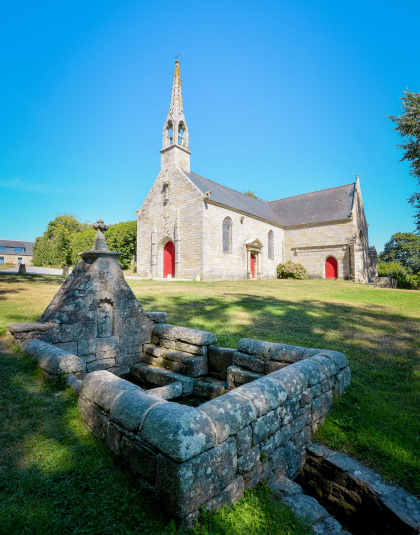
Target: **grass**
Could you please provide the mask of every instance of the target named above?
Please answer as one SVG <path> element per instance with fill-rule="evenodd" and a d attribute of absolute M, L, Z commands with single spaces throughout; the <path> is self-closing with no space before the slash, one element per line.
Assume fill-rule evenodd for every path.
<path fill-rule="evenodd" d="M 56 534 L 137 534 L 176 535 L 182 532 L 149 500 L 147 490 L 139 488 L 129 473 L 117 466 L 105 446 L 95 439 L 81 422 L 77 406 L 77 399 L 71 390 L 44 381 L 34 360 L 17 350 L 8 350 L 3 337 L 0 345 L 0 535 L 29 534 L 33 535 Z M 257 535 L 310 535 L 310 527 L 273 498 L 269 488 L 262 485 L 250 491 L 234 507 L 204 515 L 190 535 L 238 535 L 251 533 Z M 19 276 L 4 274 L 0 278 L 0 336 L 4 336 L 8 322 L 36 321 L 64 279 L 59 276 Z"/>
<path fill-rule="evenodd" d="M 15 264 L 8 263 L 4 263 L 6 264 L 1 264 L 0 266 L 0 270 L 4 270 L 9 269 L 15 266 L 13 265 Z"/>
<path fill-rule="evenodd" d="M 378 289 L 342 281 L 239 281 L 212 283 L 140 281 L 130 280 L 129 284 L 146 310 L 168 311 L 168 322 L 212 331 L 217 335 L 219 345 L 235 347 L 239 339 L 245 336 L 306 346 L 341 350 L 348 356 L 352 373 L 352 386 L 343 397 L 335 402 L 334 410 L 316 436 L 318 440 L 353 455 L 382 474 L 388 480 L 420 496 L 419 444 L 420 418 L 419 388 L 420 292 Z M 0 497 L 0 533 L 176 533 L 176 528 L 150 507 L 146 493 L 134 485 L 128 474 L 116 468 L 106 449 L 87 432 L 79 419 L 76 400 L 69 391 L 63 391 L 42 382 L 34 362 L 26 355 L 5 353 L 0 359 Z M 308 533 L 308 529 L 271 498 L 265 486 L 251 492 L 233 508 L 205 516 L 195 530 L 197 534 L 264 534 Z M 63 281 L 63 277 L 2 275 L 0 279 L 0 336 L 4 336 L 7 322 L 36 321 Z"/>

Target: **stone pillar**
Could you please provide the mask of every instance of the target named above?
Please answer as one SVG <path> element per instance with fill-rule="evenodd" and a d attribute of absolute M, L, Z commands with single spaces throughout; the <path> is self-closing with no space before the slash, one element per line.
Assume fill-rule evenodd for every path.
<path fill-rule="evenodd" d="M 251 265 L 251 254 L 250 250 L 247 250 L 247 279 L 251 279 L 252 278 Z"/>
<path fill-rule="evenodd" d="M 180 234 L 179 211 L 178 209 L 177 213 L 175 225 L 174 235 L 175 255 L 175 278 L 180 278 L 181 264 L 180 244 L 181 240 Z"/>
<path fill-rule="evenodd" d="M 257 279 L 261 279 L 262 278 L 261 267 L 261 252 L 259 252 L 256 254 L 257 260 L 257 270 L 256 277 Z"/>
<path fill-rule="evenodd" d="M 152 277 L 157 277 L 157 235 L 156 226 L 154 225 L 153 227 L 151 239 L 151 259 Z"/>

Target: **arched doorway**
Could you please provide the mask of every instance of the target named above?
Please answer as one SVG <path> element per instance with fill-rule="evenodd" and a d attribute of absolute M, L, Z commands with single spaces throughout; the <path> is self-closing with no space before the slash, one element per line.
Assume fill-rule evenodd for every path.
<path fill-rule="evenodd" d="M 255 267 L 256 255 L 253 253 L 251 253 L 250 262 L 251 274 L 252 278 L 255 278 Z"/>
<path fill-rule="evenodd" d="M 175 278 L 175 247 L 172 241 L 168 241 L 165 246 L 163 252 L 163 277 L 165 278 L 169 275 Z"/>
<path fill-rule="evenodd" d="M 333 257 L 331 256 L 326 259 L 325 264 L 325 279 L 337 279 L 338 277 L 338 271 L 337 260 Z"/>

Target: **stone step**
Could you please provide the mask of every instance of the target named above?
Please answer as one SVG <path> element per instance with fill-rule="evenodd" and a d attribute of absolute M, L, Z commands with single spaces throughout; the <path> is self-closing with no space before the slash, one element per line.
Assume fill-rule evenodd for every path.
<path fill-rule="evenodd" d="M 208 377 L 196 380 L 194 385 L 193 394 L 199 397 L 202 397 L 208 399 L 213 399 L 222 395 L 226 393 L 227 389 L 227 382 L 220 380 Z"/>

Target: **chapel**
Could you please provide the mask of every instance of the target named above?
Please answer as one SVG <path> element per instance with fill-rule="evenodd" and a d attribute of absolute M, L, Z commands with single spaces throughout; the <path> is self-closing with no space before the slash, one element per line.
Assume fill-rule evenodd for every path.
<path fill-rule="evenodd" d="M 203 280 L 275 278 L 277 264 L 290 261 L 304 265 L 312 278 L 353 280 L 359 282 L 367 282 L 374 277 L 376 265 L 376 249 L 368 245 L 368 227 L 365 216 L 359 178 L 349 184 L 267 202 L 246 195 L 191 171 L 190 165 L 189 132 L 184 114 L 179 60 L 176 59 L 169 110 L 163 129 L 160 172 L 137 215 L 137 273 L 143 277 Z"/>

